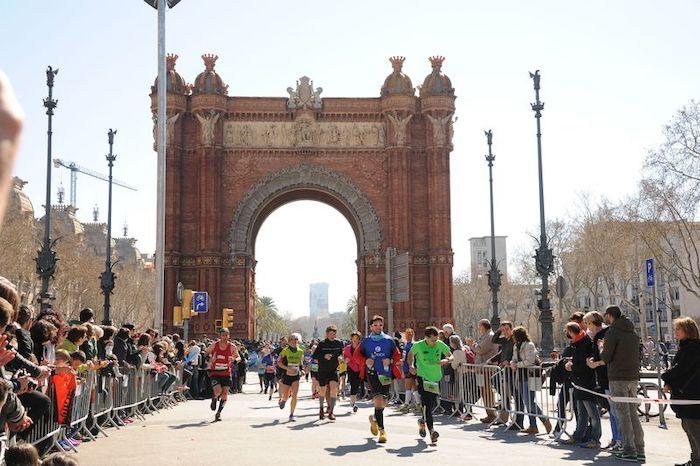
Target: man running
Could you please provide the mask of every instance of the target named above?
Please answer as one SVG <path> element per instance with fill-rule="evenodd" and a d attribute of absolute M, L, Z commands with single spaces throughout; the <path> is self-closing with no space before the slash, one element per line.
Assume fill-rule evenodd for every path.
<path fill-rule="evenodd" d="M 339 357 L 342 357 L 343 350 L 343 346 L 342 342 L 336 339 L 337 331 L 337 327 L 333 325 L 326 328 L 326 338 L 318 343 L 312 356 L 318 363 L 318 369 L 317 378 L 320 389 L 319 404 L 320 404 L 319 415 L 320 420 L 324 420 L 324 394 L 328 407 L 328 419 L 335 422 L 334 408 L 336 403 L 339 382 L 338 373 Z"/>
<path fill-rule="evenodd" d="M 439 384 L 442 377 L 442 366 L 450 363 L 453 357 L 449 347 L 443 342 L 439 340 L 437 328 L 430 326 L 425 329 L 425 338 L 412 346 L 408 356 L 408 363 L 410 372 L 417 376 L 417 383 L 422 405 L 423 417 L 418 420 L 419 428 L 419 436 L 426 437 L 426 423 L 430 434 L 432 444 L 437 442 L 439 435 L 434 429 L 432 412 L 436 406 L 440 391 Z"/>
<path fill-rule="evenodd" d="M 296 421 L 294 412 L 297 402 L 297 395 L 299 387 L 300 373 L 301 367 L 303 360 L 303 350 L 297 346 L 301 339 L 301 335 L 297 333 L 292 333 L 289 338 L 289 344 L 280 352 L 280 356 L 277 363 L 283 373 L 280 382 L 280 396 L 279 405 L 280 409 L 284 409 L 287 399 L 291 397 L 289 421 L 292 422 Z"/>
<path fill-rule="evenodd" d="M 221 414 L 227 399 L 232 375 L 231 368 L 233 363 L 239 360 L 239 354 L 237 349 L 230 341 L 230 331 L 226 328 L 221 328 L 220 333 L 220 339 L 215 342 L 206 350 L 206 354 L 211 357 L 210 376 L 213 394 L 210 407 L 212 411 L 217 410 L 215 416 L 214 422 L 221 421 Z M 218 411 L 216 406 L 217 400 L 219 401 Z"/>
<path fill-rule="evenodd" d="M 383 413 L 389 397 L 390 386 L 395 375 L 400 377 L 400 371 L 396 364 L 400 361 L 400 354 L 393 338 L 383 333 L 384 319 L 376 314 L 371 320 L 370 325 L 371 334 L 364 338 L 360 346 L 360 355 L 365 359 L 361 369 L 361 375 L 369 382 L 375 410 L 373 415 L 369 415 L 370 428 L 372 435 L 379 435 L 378 443 L 386 443 L 387 439 L 385 430 Z"/>

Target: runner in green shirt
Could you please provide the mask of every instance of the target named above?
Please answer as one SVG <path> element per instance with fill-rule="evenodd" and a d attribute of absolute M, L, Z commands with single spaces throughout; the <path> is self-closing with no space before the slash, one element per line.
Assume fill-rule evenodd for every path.
<path fill-rule="evenodd" d="M 430 432 L 431 442 L 436 443 L 439 436 L 438 432 L 433 429 L 433 421 L 432 412 L 436 406 L 439 395 L 439 383 L 442 377 L 442 366 L 451 363 L 452 355 L 449 347 L 438 339 L 438 328 L 430 326 L 425 329 L 425 338 L 412 346 L 408 356 L 408 363 L 410 372 L 417 375 L 417 381 L 424 417 L 418 420 L 420 437 L 426 437 L 426 424 Z"/>
<path fill-rule="evenodd" d="M 291 397 L 289 421 L 294 423 L 295 419 L 294 412 L 297 402 L 297 395 L 299 387 L 300 374 L 304 351 L 298 345 L 301 340 L 301 335 L 297 333 L 292 333 L 289 338 L 289 345 L 283 349 L 277 362 L 279 368 L 284 371 L 281 379 L 279 409 L 284 409 L 287 399 Z"/>

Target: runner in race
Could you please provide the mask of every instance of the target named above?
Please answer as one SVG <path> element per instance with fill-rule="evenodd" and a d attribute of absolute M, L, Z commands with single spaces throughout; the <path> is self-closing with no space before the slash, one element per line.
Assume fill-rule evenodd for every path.
<path fill-rule="evenodd" d="M 384 412 L 390 392 L 390 386 L 394 377 L 400 377 L 400 370 L 397 364 L 400 362 L 400 354 L 392 337 L 383 333 L 384 319 L 376 314 L 370 321 L 370 328 L 371 332 L 360 344 L 360 355 L 364 359 L 361 369 L 361 377 L 368 380 L 374 404 L 374 415 L 369 415 L 370 428 L 372 435 L 379 435 L 378 443 L 386 443 L 387 439 L 384 423 Z"/>
<path fill-rule="evenodd" d="M 304 352 L 304 368 L 305 380 L 308 382 L 311 371 L 311 368 L 313 349 L 311 346 L 307 346 L 307 347 Z"/>
<path fill-rule="evenodd" d="M 408 362 L 408 357 L 410 350 L 414 343 L 414 330 L 411 328 L 407 328 L 404 333 L 405 343 L 402 356 L 403 364 L 403 372 L 405 379 L 405 394 L 404 403 L 400 408 L 400 412 L 405 413 L 410 412 L 412 404 L 418 408 L 420 408 L 420 400 L 416 385 L 416 375 L 410 372 Z"/>
<path fill-rule="evenodd" d="M 270 401 L 275 388 L 275 380 L 276 360 L 275 360 L 270 347 L 267 344 L 262 351 L 262 363 L 264 370 L 264 393 L 267 394 L 269 389 L 269 399 Z"/>
<path fill-rule="evenodd" d="M 439 383 L 442 378 L 442 366 L 450 363 L 453 357 L 449 347 L 443 342 L 439 340 L 437 328 L 430 326 L 425 329 L 424 339 L 412 345 L 408 355 L 408 364 L 410 373 L 417 375 L 417 384 L 421 399 L 423 413 L 422 418 L 418 420 L 419 428 L 419 436 L 426 437 L 426 423 L 432 444 L 437 442 L 439 436 L 438 432 L 434 430 L 432 413 L 436 406 L 440 391 Z"/>
<path fill-rule="evenodd" d="M 319 397 L 318 390 L 318 382 L 317 377 L 318 369 L 319 365 L 317 360 L 312 358 L 310 364 L 311 383 L 312 385 L 311 389 L 312 391 L 312 399 L 315 399 Z M 316 344 L 311 345 L 311 349 L 312 355 L 316 348 Z"/>
<path fill-rule="evenodd" d="M 345 393 L 347 377 L 347 362 L 344 358 L 344 356 L 339 357 L 338 374 L 338 380 L 339 378 L 338 387 L 338 397 L 345 400 Z"/>
<path fill-rule="evenodd" d="M 301 335 L 297 333 L 292 333 L 289 338 L 289 344 L 280 352 L 280 356 L 277 362 L 278 366 L 283 372 L 280 383 L 280 395 L 279 406 L 283 410 L 287 401 L 291 397 L 289 421 L 292 422 L 296 421 L 294 414 L 297 402 L 297 396 L 299 387 L 300 373 L 303 360 L 303 350 L 297 346 L 301 339 Z"/>
<path fill-rule="evenodd" d="M 288 344 L 285 337 L 281 337 L 278 345 L 273 351 L 273 356 L 275 364 L 277 364 L 281 353 Z M 276 365 L 275 376 L 277 386 L 276 391 L 281 394 L 281 379 L 284 372 L 278 365 Z M 272 393 L 270 393 L 269 401 L 272 397 Z"/>
<path fill-rule="evenodd" d="M 324 420 L 324 396 L 328 407 L 328 419 L 335 422 L 334 408 L 336 403 L 339 382 L 338 375 L 338 370 L 339 360 L 342 356 L 343 350 L 343 346 L 342 342 L 336 339 L 337 331 L 337 327 L 333 325 L 326 328 L 326 338 L 318 343 L 312 357 L 318 362 L 318 368 L 317 379 L 320 390 L 319 402 L 320 406 L 319 411 L 319 419 Z"/>
<path fill-rule="evenodd" d="M 221 421 L 221 413 L 225 405 L 231 383 L 232 373 L 231 368 L 233 363 L 239 360 L 239 354 L 237 349 L 230 341 L 230 331 L 226 328 L 220 329 L 220 339 L 215 342 L 207 349 L 206 354 L 211 357 L 210 373 L 210 377 L 213 393 L 210 407 L 212 411 L 216 410 L 214 422 Z M 217 400 L 220 402 L 217 410 Z"/>
<path fill-rule="evenodd" d="M 350 385 L 350 399 L 352 412 L 356 413 L 358 409 L 356 405 L 358 393 L 359 393 L 362 382 L 360 378 L 361 363 L 358 360 L 355 355 L 357 352 L 359 356 L 359 348 L 362 337 L 360 333 L 356 331 L 351 334 L 350 343 L 344 349 L 343 358 L 346 362 L 347 366 L 348 381 Z"/>

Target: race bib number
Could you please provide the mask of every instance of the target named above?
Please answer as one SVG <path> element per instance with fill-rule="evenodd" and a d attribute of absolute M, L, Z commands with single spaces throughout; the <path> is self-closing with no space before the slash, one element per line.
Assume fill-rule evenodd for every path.
<path fill-rule="evenodd" d="M 214 371 L 227 371 L 228 369 L 228 365 L 223 363 L 216 363 L 214 366 Z"/>
<path fill-rule="evenodd" d="M 440 389 L 439 384 L 438 382 L 434 382 L 428 381 L 424 379 L 423 382 L 423 387 L 425 391 L 436 394 L 440 395 Z"/>
<path fill-rule="evenodd" d="M 299 369 L 298 365 L 294 364 L 289 364 L 288 366 L 287 375 L 291 376 L 295 376 L 299 373 Z"/>
<path fill-rule="evenodd" d="M 392 379 L 390 376 L 382 375 L 378 375 L 378 379 L 382 385 L 387 386 L 385 385 L 390 385 L 392 381 Z"/>

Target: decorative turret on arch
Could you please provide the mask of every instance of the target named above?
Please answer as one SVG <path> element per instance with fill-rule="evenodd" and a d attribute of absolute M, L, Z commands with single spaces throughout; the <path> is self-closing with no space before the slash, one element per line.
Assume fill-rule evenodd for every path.
<path fill-rule="evenodd" d="M 316 193 L 320 199 L 326 200 L 348 218 L 357 236 L 359 254 L 377 253 L 381 244 L 381 230 L 379 218 L 375 210 L 363 192 L 342 174 L 320 166 L 303 163 L 297 166 L 284 168 L 269 175 L 249 190 L 238 204 L 230 227 L 229 242 L 231 254 L 252 256 L 255 236 L 262 219 L 259 217 L 270 213 L 269 207 L 280 197 L 297 192 Z"/>

